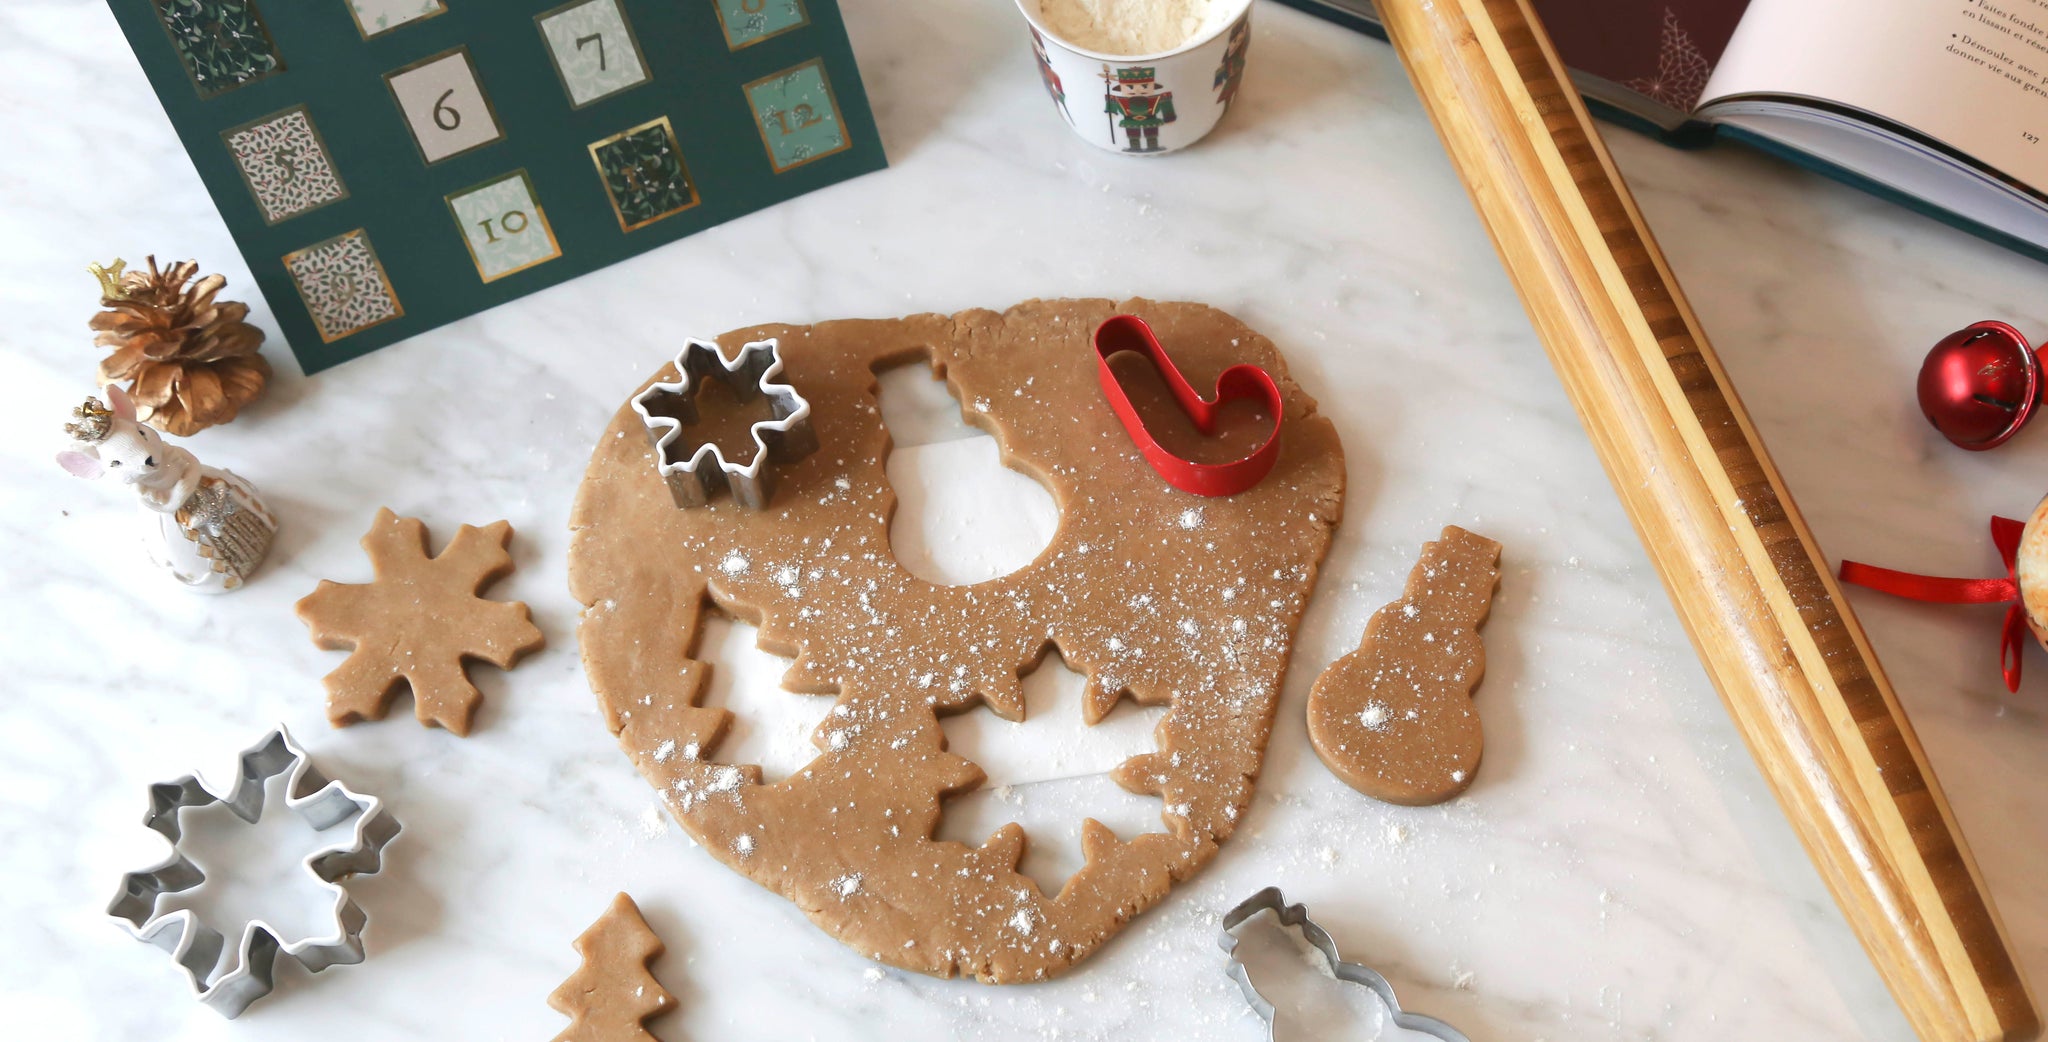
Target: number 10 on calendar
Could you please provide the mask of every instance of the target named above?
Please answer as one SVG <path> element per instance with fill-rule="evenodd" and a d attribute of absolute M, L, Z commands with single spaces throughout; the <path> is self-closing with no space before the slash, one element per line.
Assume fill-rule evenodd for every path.
<path fill-rule="evenodd" d="M 540 205 L 532 181 L 525 170 L 520 170 L 447 196 L 447 204 L 461 230 L 480 279 L 487 283 L 557 258 L 561 252 Z"/>

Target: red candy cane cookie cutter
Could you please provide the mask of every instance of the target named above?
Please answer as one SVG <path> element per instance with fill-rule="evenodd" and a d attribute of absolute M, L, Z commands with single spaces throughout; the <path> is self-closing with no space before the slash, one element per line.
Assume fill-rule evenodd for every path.
<path fill-rule="evenodd" d="M 1149 325 L 1138 316 L 1123 314 L 1106 319 L 1094 333 L 1101 387 L 1111 406 L 1149 465 L 1177 489 L 1201 496 L 1216 497 L 1235 495 L 1256 485 L 1269 474 L 1277 460 L 1284 404 L 1278 385 L 1264 369 L 1247 363 L 1230 366 L 1217 377 L 1214 400 L 1202 399 L 1172 361 Z M 1261 446 L 1238 460 L 1213 464 L 1190 461 L 1166 449 L 1150 434 L 1109 362 L 1110 357 L 1127 350 L 1146 357 L 1165 381 L 1179 406 L 1203 435 L 1212 435 L 1222 407 L 1233 401 L 1250 399 L 1263 405 L 1272 417 L 1272 430 Z"/>

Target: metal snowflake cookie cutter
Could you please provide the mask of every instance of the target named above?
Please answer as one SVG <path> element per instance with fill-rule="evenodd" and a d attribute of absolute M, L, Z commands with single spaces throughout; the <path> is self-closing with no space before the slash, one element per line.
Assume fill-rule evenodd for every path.
<path fill-rule="evenodd" d="M 134 936 L 167 952 L 184 971 L 200 1001 L 231 1020 L 273 989 L 274 965 L 279 955 L 296 960 L 310 972 L 364 960 L 362 934 L 369 917 L 342 886 L 350 877 L 378 873 L 383 849 L 402 829 L 377 797 L 362 795 L 325 776 L 281 725 L 238 756 L 238 778 L 227 796 L 217 796 L 192 775 L 152 785 L 143 825 L 167 838 L 173 848 L 170 856 L 156 866 L 124 875 L 121 890 L 106 910 Z M 304 867 L 334 895 L 334 934 L 285 942 L 276 930 L 259 919 L 246 923 L 234 963 L 217 977 L 213 976 L 225 943 L 222 933 L 200 921 L 190 908 L 159 916 L 155 909 L 161 896 L 195 889 L 207 879 L 204 871 L 180 850 L 182 810 L 219 803 L 251 825 L 261 818 L 267 780 L 287 774 L 285 804 L 320 832 L 355 818 L 349 843 L 314 852 L 304 860 Z"/>
<path fill-rule="evenodd" d="M 1403 1010 L 1389 982 L 1381 974 L 1361 964 L 1344 961 L 1331 937 L 1309 916 L 1304 905 L 1287 903 L 1279 887 L 1266 887 L 1236 906 L 1222 919 L 1219 947 L 1230 957 L 1228 974 L 1237 981 L 1248 1003 L 1268 1024 L 1268 1038 L 1277 1042 L 1274 1006 L 1258 990 L 1236 951 L 1239 942 L 1233 931 L 1261 912 L 1271 911 L 1282 926 L 1295 928 L 1322 955 L 1331 974 L 1339 980 L 1362 985 L 1376 993 L 1396 1027 L 1453 1042 L 1470 1042 L 1466 1034 L 1436 1018 Z"/>
<path fill-rule="evenodd" d="M 737 502 L 751 509 L 765 509 L 773 493 L 775 473 L 770 464 L 792 463 L 817 450 L 818 441 L 810 421 L 811 405 L 788 384 L 776 382 L 783 369 L 777 338 L 746 343 L 735 359 L 727 361 L 716 344 L 691 337 L 675 357 L 678 381 L 655 383 L 632 398 L 632 408 L 644 424 L 655 453 L 658 473 L 665 479 L 678 508 L 705 507 L 718 487 L 726 487 Z M 742 404 L 766 396 L 774 418 L 752 424 L 750 431 L 756 449 L 745 466 L 729 463 L 715 443 L 681 443 L 691 449 L 687 456 L 672 452 L 687 425 L 699 422 L 695 396 L 700 381 L 713 377 L 728 385 Z M 653 411 L 665 404 L 666 411 Z"/>

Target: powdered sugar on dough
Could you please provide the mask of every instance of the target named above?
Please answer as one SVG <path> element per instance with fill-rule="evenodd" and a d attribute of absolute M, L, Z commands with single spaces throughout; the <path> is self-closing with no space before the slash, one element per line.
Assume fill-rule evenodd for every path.
<path fill-rule="evenodd" d="M 1376 731 L 1385 727 L 1390 719 L 1391 714 L 1387 705 L 1383 702 L 1375 700 L 1368 702 L 1359 715 L 1360 722 L 1366 729 Z"/>
<path fill-rule="evenodd" d="M 614 606 L 584 613 L 579 636 L 586 668 L 609 730 L 703 851 L 796 904 L 819 926 L 861 953 L 910 970 L 996 982 L 1039 980 L 1072 966 L 1214 856 L 1249 804 L 1295 632 L 1342 507 L 1344 462 L 1334 429 L 1292 381 L 1273 346 L 1227 315 L 1201 305 L 1092 300 L 1032 302 L 1008 311 L 739 330 L 721 343 L 780 337 L 788 380 L 810 401 L 822 449 L 789 468 L 768 510 L 675 509 L 631 411 L 623 407 L 599 441 L 572 515 L 571 588 L 579 602 Z M 980 785 L 984 772 L 945 745 L 938 717 L 982 705 L 1010 720 L 1024 713 L 1021 680 L 1051 647 L 1086 681 L 1084 717 L 1098 721 L 1124 697 L 1169 708 L 1155 732 L 1157 750 L 1129 758 L 1112 775 L 1125 790 L 1161 799 L 1163 829 L 1125 841 L 1093 822 L 1082 830 L 1085 864 L 1053 895 L 1017 871 L 1027 837 L 1013 824 L 974 845 L 932 839 L 944 795 Z M 889 441 L 875 400 L 876 368 L 927 356 L 975 425 L 995 436 L 1005 461 L 1042 482 L 1061 506 L 1058 530 L 1042 555 L 1012 574 L 967 586 L 935 586 L 897 565 L 888 540 L 893 497 L 882 465 Z M 1118 310 L 1145 316 L 1197 387 L 1238 361 L 1267 367 L 1287 400 L 1280 460 L 1270 478 L 1239 496 L 1195 501 L 1157 478 L 1102 400 L 1089 332 Z M 729 712 L 700 706 L 708 665 L 689 658 L 708 602 L 756 625 L 761 648 L 794 660 L 782 683 L 791 690 L 835 696 L 833 709 L 810 735 L 815 759 L 774 785 L 752 764 L 720 762 Z"/>

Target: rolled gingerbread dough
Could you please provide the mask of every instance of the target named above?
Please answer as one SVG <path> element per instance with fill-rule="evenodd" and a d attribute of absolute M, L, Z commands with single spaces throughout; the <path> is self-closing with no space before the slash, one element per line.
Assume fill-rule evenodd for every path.
<path fill-rule="evenodd" d="M 810 401 L 821 449 L 784 470 L 770 508 L 751 512 L 721 497 L 704 509 L 677 509 L 659 477 L 641 424 L 624 402 L 600 438 L 572 513 L 571 590 L 583 605 L 581 655 L 609 729 L 682 826 L 716 859 L 797 904 L 819 926 L 861 953 L 902 968 L 1000 983 L 1043 979 L 1077 963 L 1212 857 L 1250 801 L 1297 627 L 1342 508 L 1345 465 L 1336 431 L 1290 377 L 1274 345 L 1225 313 L 1199 304 L 1097 300 L 1031 301 L 1009 310 L 749 328 L 718 338 L 728 357 L 746 341 L 779 337 L 788 381 Z M 1051 647 L 1088 679 L 1087 719 L 1098 720 L 1123 697 L 1171 707 L 1157 728 L 1158 751 L 1129 759 L 1114 774 L 1124 789 L 1163 798 L 1163 831 L 1124 840 L 1092 820 L 1084 828 L 1085 865 L 1053 895 L 1016 870 L 1027 838 L 1013 823 L 975 847 L 933 839 L 944 796 L 982 783 L 978 766 L 946 751 L 938 716 L 985 707 L 1010 720 L 1023 716 L 1021 680 Z M 883 470 L 890 440 L 878 412 L 876 371 L 905 361 L 929 365 L 949 382 L 967 421 L 996 437 L 1005 463 L 1045 483 L 1062 510 L 1057 534 L 1037 559 L 1012 574 L 970 586 L 938 586 L 912 576 L 891 555 L 888 525 L 895 500 Z M 1119 310 L 1146 317 L 1195 387 L 1209 387 L 1227 365 L 1250 361 L 1271 371 L 1287 401 L 1280 460 L 1265 482 L 1233 498 L 1201 498 L 1174 490 L 1145 464 L 1100 394 L 1091 332 Z M 697 705 L 712 664 L 689 658 L 709 605 L 757 625 L 762 648 L 796 659 L 783 681 L 790 691 L 834 695 L 808 768 L 765 785 L 758 767 L 718 761 L 729 712 Z"/>

